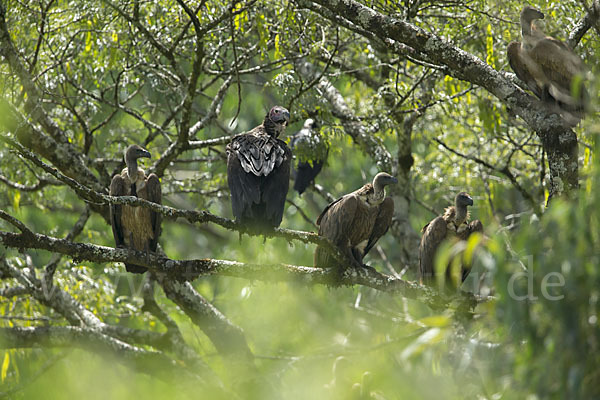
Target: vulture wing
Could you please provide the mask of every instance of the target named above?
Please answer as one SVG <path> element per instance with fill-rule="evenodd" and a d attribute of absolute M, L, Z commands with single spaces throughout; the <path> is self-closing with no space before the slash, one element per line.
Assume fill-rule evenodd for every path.
<path fill-rule="evenodd" d="M 582 60 L 567 46 L 558 40 L 547 36 L 546 38 L 539 40 L 532 50 L 527 53 L 531 58 L 541 69 L 550 83 L 549 91 L 552 96 L 560 102 L 571 106 L 582 103 L 583 97 L 579 99 L 574 99 L 571 91 L 571 86 L 574 78 L 578 75 L 584 75 L 584 68 Z M 585 96 L 582 88 L 579 96 Z"/>
<path fill-rule="evenodd" d="M 283 142 L 275 138 L 265 135 L 258 136 L 250 134 L 243 134 L 235 137 L 227 148 L 236 155 L 243 169 L 247 173 L 251 173 L 257 176 L 267 176 L 284 161 L 287 146 Z"/>
<path fill-rule="evenodd" d="M 251 209 L 252 205 L 260 203 L 260 181 L 258 177 L 253 174 L 247 174 L 244 170 L 236 153 L 232 152 L 228 154 L 227 170 L 228 184 L 231 195 L 232 208 L 234 216 L 237 220 L 241 220 L 244 215 Z"/>
<path fill-rule="evenodd" d="M 542 98 L 543 91 L 536 81 L 529 69 L 526 60 L 523 59 L 523 53 L 521 49 L 521 42 L 512 42 L 508 45 L 507 52 L 508 59 L 511 67 L 519 79 L 521 79 L 527 86 L 538 98 Z"/>
<path fill-rule="evenodd" d="M 306 126 L 298 132 L 294 136 L 290 144 L 295 153 L 297 151 L 304 156 L 308 155 L 311 157 L 296 157 L 298 160 L 296 171 L 294 171 L 294 189 L 300 194 L 302 194 L 319 173 L 323 166 L 328 155 L 328 147 L 318 135 L 312 133 L 312 128 Z"/>
<path fill-rule="evenodd" d="M 123 222 L 123 206 L 121 205 L 112 204 L 110 207 L 110 216 L 114 239 L 116 248 L 126 248 L 130 247 L 125 240 L 125 234 Z M 115 175 L 111 182 L 109 193 L 112 196 L 123 196 L 130 195 L 127 190 L 127 181 L 120 175 Z M 147 268 L 132 264 L 125 263 L 126 271 L 134 273 L 143 273 L 147 271 Z"/>
<path fill-rule="evenodd" d="M 472 233 L 477 232 L 483 233 L 483 226 L 480 220 L 474 220 L 467 224 L 467 228 L 461 234 L 457 235 L 460 240 L 467 240 Z M 469 264 L 462 263 L 461 268 L 461 282 L 464 282 L 471 270 L 471 265 Z"/>
<path fill-rule="evenodd" d="M 376 243 L 380 237 L 384 235 L 388 230 L 391 225 L 394 212 L 394 203 L 392 199 L 388 197 L 384 199 L 383 203 L 379 207 L 379 211 L 376 218 L 374 227 L 372 232 L 369 238 L 367 245 L 364 250 L 363 257 L 365 256 Z"/>
<path fill-rule="evenodd" d="M 480 220 L 475 220 L 469 223 L 469 232 L 470 234 L 476 232 L 484 233 L 483 232 L 483 226 Z"/>
<path fill-rule="evenodd" d="M 312 162 L 312 166 L 307 162 L 302 162 L 298 163 L 294 184 L 294 190 L 298 191 L 299 194 L 302 194 L 310 184 L 316 177 L 320 172 L 325 162 L 316 160 Z"/>
<path fill-rule="evenodd" d="M 291 151 L 284 142 L 278 139 L 273 139 L 279 142 L 278 147 L 284 150 L 284 156 L 280 163 L 270 174 L 264 181 L 262 188 L 262 199 L 265 203 L 266 213 L 266 217 L 272 226 L 279 226 L 282 220 L 285 207 L 285 202 L 289 186 L 290 169 L 292 156 Z"/>
<path fill-rule="evenodd" d="M 419 276 L 422 283 L 425 283 L 433 279 L 435 271 L 434 270 L 434 260 L 437 249 L 441 242 L 446 238 L 447 232 L 447 223 L 442 216 L 439 216 L 426 225 L 423 229 L 423 235 L 421 239 L 419 250 L 420 255 Z"/>
<path fill-rule="evenodd" d="M 343 251 L 349 259 L 353 259 L 349 241 L 350 232 L 355 216 L 359 200 L 353 193 L 351 193 L 340 198 L 328 205 L 319 216 L 317 220 L 317 225 L 319 225 L 319 235 L 325 237 L 331 241 Z M 314 265 L 320 267 L 331 267 L 336 265 L 328 251 L 318 246 L 315 252 Z"/>
<path fill-rule="evenodd" d="M 123 206 L 115 204 L 111 204 L 110 209 L 110 217 L 113 234 L 115 241 L 115 245 L 117 248 L 121 247 L 125 247 L 124 233 L 121 219 Z M 121 175 L 115 175 L 112 180 L 109 190 L 109 194 L 112 196 L 122 196 L 127 194 L 125 181 Z"/>
<path fill-rule="evenodd" d="M 146 184 L 148 197 L 147 201 L 148 200 L 157 204 L 161 204 L 161 196 L 162 198 L 160 181 L 157 175 L 153 173 L 148 176 Z M 151 222 L 153 237 L 150 241 L 149 249 L 153 252 L 155 252 L 157 248 L 158 241 L 161 231 L 161 221 L 162 217 L 161 214 L 153 211 L 151 211 L 150 214 L 151 218 Z"/>
<path fill-rule="evenodd" d="M 344 244 L 348 241 L 350 229 L 355 216 L 359 199 L 353 194 L 348 194 L 329 204 L 317 219 L 317 225 L 320 225 L 319 234 L 327 238 L 336 244 Z"/>

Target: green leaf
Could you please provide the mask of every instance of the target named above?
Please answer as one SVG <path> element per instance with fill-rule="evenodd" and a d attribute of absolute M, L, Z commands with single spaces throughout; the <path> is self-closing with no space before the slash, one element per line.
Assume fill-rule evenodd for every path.
<path fill-rule="evenodd" d="M 14 212 L 19 212 L 20 202 L 21 197 L 21 193 L 18 191 L 16 191 L 14 196 L 13 199 L 13 209 L 16 211 Z"/>
<path fill-rule="evenodd" d="M 434 316 L 430 316 L 420 319 L 419 322 L 429 327 L 443 327 L 448 326 L 451 321 L 449 317 L 444 315 L 432 315 Z"/>
<path fill-rule="evenodd" d="M 5 353 L 4 359 L 0 373 L 0 378 L 1 382 L 4 382 L 6 378 L 8 369 L 10 362 L 10 358 L 9 353 L 7 350 Z"/>

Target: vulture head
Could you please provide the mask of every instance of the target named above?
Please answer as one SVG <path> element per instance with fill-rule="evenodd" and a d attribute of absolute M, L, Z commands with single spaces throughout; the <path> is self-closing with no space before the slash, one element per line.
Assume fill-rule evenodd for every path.
<path fill-rule="evenodd" d="M 136 144 L 128 146 L 124 153 L 124 157 L 128 170 L 128 175 L 132 178 L 136 177 L 137 173 L 137 159 L 142 157 L 149 158 L 151 157 L 151 153 L 146 150 L 140 146 Z"/>
<path fill-rule="evenodd" d="M 545 18 L 545 15 L 539 10 L 533 7 L 529 6 L 525 6 L 522 11 L 520 16 L 520 20 L 522 29 L 523 36 L 532 35 L 532 31 L 533 27 L 532 26 L 533 21 Z"/>
<path fill-rule="evenodd" d="M 373 182 L 373 186 L 375 194 L 376 199 L 381 199 L 382 201 L 385 196 L 385 189 L 384 191 L 385 186 L 392 184 L 398 184 L 398 179 L 385 172 L 380 172 L 374 177 Z"/>
<path fill-rule="evenodd" d="M 380 172 L 375 176 L 373 181 L 373 185 L 376 189 L 377 191 L 377 188 L 382 188 L 388 185 L 393 184 L 397 184 L 398 182 L 397 178 L 396 178 L 385 172 Z"/>
<path fill-rule="evenodd" d="M 309 118 L 305 120 L 303 127 L 303 129 L 312 130 L 318 128 L 318 124 L 314 119 L 310 118 Z"/>
<path fill-rule="evenodd" d="M 468 206 L 472 206 L 473 204 L 473 200 L 471 196 L 467 193 L 465 192 L 461 192 L 456 196 L 455 200 L 455 204 L 457 208 L 465 208 Z"/>
<path fill-rule="evenodd" d="M 288 124 L 290 120 L 290 115 L 289 111 L 285 108 L 280 106 L 273 106 L 265 117 L 264 126 L 267 132 L 270 136 L 278 137 L 284 131 Z"/>

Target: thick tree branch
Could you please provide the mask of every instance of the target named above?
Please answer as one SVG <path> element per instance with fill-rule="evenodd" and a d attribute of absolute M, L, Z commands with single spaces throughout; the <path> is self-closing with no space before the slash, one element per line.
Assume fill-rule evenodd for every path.
<path fill-rule="evenodd" d="M 140 344 L 171 352 L 179 357 L 198 371 L 202 371 L 203 376 L 208 379 L 216 385 L 220 385 L 219 380 L 212 370 L 208 367 L 192 348 L 187 345 L 179 332 L 171 330 L 164 334 L 156 332 L 129 328 L 124 326 L 107 324 L 102 321 L 93 313 L 76 300 L 67 292 L 55 286 L 46 286 L 45 280 L 39 280 L 25 274 L 20 270 L 7 264 L 3 263 L 0 269 L 2 276 L 11 277 L 23 285 L 0 292 L 0 295 L 7 297 L 24 294 L 30 294 L 39 302 L 61 314 L 73 325 L 88 328 L 130 344 Z M 230 354 L 229 350 L 226 354 Z"/>
<path fill-rule="evenodd" d="M 188 384 L 207 384 L 202 377 L 191 372 L 180 364 L 160 352 L 146 350 L 126 343 L 96 331 L 84 328 L 69 326 L 62 327 L 26 327 L 0 328 L 0 348 L 8 349 L 13 348 L 35 348 L 44 347 L 71 348 L 75 347 L 86 350 L 90 350 L 104 357 L 109 356 L 111 360 L 118 360 L 128 366 L 140 372 L 155 376 L 167 382 L 182 382 Z"/>
<path fill-rule="evenodd" d="M 399 42 L 425 54 L 428 59 L 435 63 L 447 66 L 450 75 L 483 87 L 523 118 L 531 128 L 538 133 L 548 155 L 550 170 L 550 192 L 551 196 L 569 192 L 578 187 L 578 144 L 576 135 L 563 119 L 551 109 L 525 92 L 508 80 L 503 75 L 475 56 L 408 22 L 383 15 L 353 0 L 315 0 L 310 2 L 319 4 L 335 15 L 344 15 L 346 19 L 383 40 Z M 308 1 L 298 0 L 299 5 L 305 5 Z"/>
<path fill-rule="evenodd" d="M 600 18 L 600 0 L 594 0 L 592 4 L 591 8 L 581 20 L 576 24 L 574 28 L 570 33 L 568 38 L 566 42 L 571 48 L 575 48 L 580 41 L 590 28 L 595 27 L 597 28 L 598 19 Z"/>
<path fill-rule="evenodd" d="M 77 243 L 40 234 L 27 235 L 0 231 L 0 243 L 7 247 L 41 249 L 67 255 L 77 260 L 86 260 L 96 262 L 118 262 L 131 263 L 147 267 L 155 273 L 162 285 L 169 278 L 170 285 L 179 285 L 165 290 L 177 294 L 183 302 L 195 297 L 191 288 L 180 284 L 181 282 L 195 280 L 198 276 L 216 274 L 268 281 L 293 281 L 306 284 L 349 285 L 359 284 L 379 290 L 398 293 L 407 298 L 422 299 L 433 307 L 441 308 L 447 305 L 446 301 L 429 288 L 367 269 L 356 270 L 351 267 L 346 268 L 341 277 L 338 270 L 307 267 L 283 264 L 252 264 L 226 260 L 209 259 L 175 260 L 156 254 L 126 249 L 118 249 L 84 243 Z M 476 303 L 475 297 L 464 294 L 464 304 L 472 305 Z"/>

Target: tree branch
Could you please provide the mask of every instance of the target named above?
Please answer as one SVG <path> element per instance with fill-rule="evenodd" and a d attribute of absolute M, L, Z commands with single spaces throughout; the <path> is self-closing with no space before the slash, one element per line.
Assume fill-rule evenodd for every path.
<path fill-rule="evenodd" d="M 340 92 L 323 76 L 319 74 L 311 63 L 304 61 L 297 61 L 296 68 L 299 74 L 303 75 L 311 81 L 319 80 L 317 86 L 324 96 L 329 102 L 332 108 L 333 114 L 340 119 L 346 133 L 353 138 L 354 142 L 367 154 L 375 161 L 381 170 L 391 172 L 392 164 L 392 159 L 390 154 L 381 141 L 368 132 L 362 124 L 357 121 Z"/>
<path fill-rule="evenodd" d="M 143 349 L 126 343 L 96 331 L 84 328 L 69 326 L 54 327 L 26 327 L 0 328 L 0 348 L 37 348 L 41 347 L 78 348 L 91 351 L 104 357 L 111 356 L 110 360 L 117 360 L 136 370 L 159 378 L 167 382 L 181 382 L 189 384 L 206 384 L 205 380 L 162 353 Z M 191 385 L 188 390 L 192 390 Z"/>
<path fill-rule="evenodd" d="M 550 170 L 550 190 L 551 196 L 569 192 L 578 187 L 578 144 L 576 135 L 564 120 L 549 107 L 526 93 L 496 70 L 475 56 L 408 22 L 384 15 L 353 0 L 340 0 L 331 2 L 326 0 L 314 0 L 310 3 L 316 3 L 329 10 L 334 15 L 343 15 L 350 21 L 362 29 L 372 33 L 382 40 L 400 42 L 422 53 L 431 61 L 448 67 L 447 74 L 483 87 L 522 117 L 539 136 L 548 155 Z M 297 0 L 299 4 L 304 5 L 309 2 L 305 0 Z"/>
<path fill-rule="evenodd" d="M 434 308 L 444 308 L 448 300 L 427 287 L 366 269 L 357 270 L 348 266 L 340 278 L 340 270 L 316 268 L 284 264 L 253 264 L 234 261 L 213 259 L 174 260 L 160 255 L 127 249 L 118 249 L 84 243 L 77 243 L 40 234 L 27 235 L 0 231 L 0 243 L 7 247 L 41 249 L 67 255 L 77 260 L 86 260 L 96 262 L 117 262 L 130 263 L 146 267 L 153 271 L 162 284 L 169 278 L 173 286 L 164 290 L 179 295 L 182 302 L 196 296 L 190 291 L 194 289 L 180 284 L 181 282 L 194 280 L 199 276 L 219 274 L 229 276 L 267 281 L 290 281 L 299 282 L 310 286 L 315 284 L 338 285 L 351 285 L 358 284 L 379 290 L 398 293 L 407 298 L 421 299 Z M 463 297 L 463 303 L 471 306 L 477 302 L 476 297 L 465 293 Z"/>

